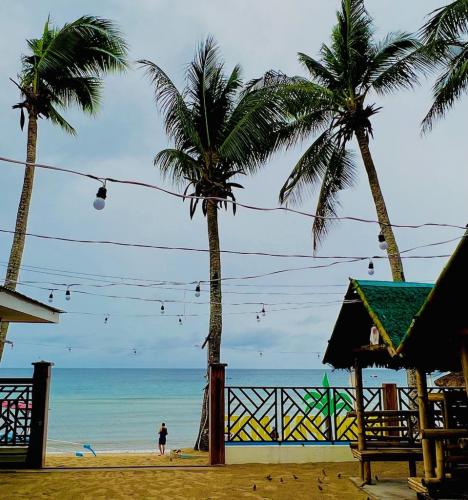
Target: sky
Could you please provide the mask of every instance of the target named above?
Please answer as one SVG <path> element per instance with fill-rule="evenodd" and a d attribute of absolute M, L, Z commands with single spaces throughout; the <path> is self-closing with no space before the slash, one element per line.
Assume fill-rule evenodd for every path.
<path fill-rule="evenodd" d="M 39 36 L 48 14 L 57 26 L 85 14 L 111 18 L 121 27 L 129 43 L 131 60 L 150 59 L 162 67 L 181 89 L 185 68 L 199 43 L 210 33 L 217 40 L 228 70 L 240 62 L 246 81 L 273 68 L 292 74 L 304 74 L 296 58 L 297 51 L 316 56 L 321 44 L 328 41 L 339 0 L 238 0 L 234 2 L 176 0 L 90 0 L 30 2 L 19 0 L 0 4 L 0 26 L 4 41 L 0 63 L 0 156 L 24 160 L 26 136 L 19 128 L 19 114 L 10 107 L 18 101 L 18 91 L 8 79 L 17 75 L 28 38 Z M 72 300 L 66 303 L 63 289 L 55 292 L 53 305 L 64 310 L 59 325 L 11 325 L 9 335 L 15 348 L 6 347 L 3 367 L 26 367 L 38 359 L 51 360 L 59 367 L 204 367 L 207 353 L 199 348 L 208 331 L 208 296 L 206 284 L 199 299 L 194 296 L 194 285 L 181 286 L 176 290 L 130 287 L 123 284 L 97 288 L 88 287 L 98 282 L 22 270 L 21 280 L 34 282 L 19 286 L 18 290 L 46 303 L 51 282 L 88 284 L 72 288 Z M 318 368 L 350 277 L 367 279 L 367 261 L 319 269 L 291 271 L 264 278 L 231 281 L 223 287 L 224 315 L 222 360 L 232 368 Z M 419 124 L 430 104 L 430 81 L 423 81 L 421 87 L 374 100 L 383 110 L 374 118 L 374 138 L 370 144 L 392 222 L 402 224 L 433 222 L 464 225 L 467 199 L 466 130 L 468 99 L 464 98 L 428 136 L 421 137 Z M 111 240 L 159 245 L 207 248 L 206 222 L 200 212 L 190 221 L 187 202 L 154 190 L 118 185 L 109 186 L 106 208 L 99 213 L 91 206 L 99 184 L 89 179 L 41 170 L 36 175 L 28 229 L 33 233 L 79 239 Z M 39 124 L 37 161 L 97 175 L 136 180 L 171 188 L 151 162 L 156 153 L 170 144 L 153 100 L 152 88 L 136 64 L 125 75 L 106 77 L 101 110 L 94 119 L 71 109 L 65 114 L 79 133 L 73 138 L 42 119 Z M 28 238 L 22 264 L 42 268 L 35 271 L 62 274 L 58 270 L 160 281 L 191 282 L 208 279 L 208 255 L 197 253 L 78 244 Z M 222 249 L 312 255 L 311 219 L 290 213 L 265 213 L 239 209 L 236 217 L 230 212 L 220 212 L 220 234 Z M 239 202 L 268 207 L 278 206 L 278 192 L 297 158 L 308 142 L 276 155 L 256 176 L 242 179 L 245 189 L 237 194 Z M 447 3 L 441 0 L 368 0 L 366 4 L 376 23 L 378 39 L 395 30 L 415 31 L 422 24 L 428 12 Z M 336 223 L 317 255 L 379 255 L 376 225 L 351 222 Z M 318 264 L 312 259 L 222 255 L 223 277 L 238 277 Z M 0 229 L 13 230 L 22 182 L 23 168 L 0 162 Z M 360 157 L 357 187 L 341 194 L 340 214 L 375 220 L 375 211 Z M 461 236 L 461 230 L 444 228 L 396 229 L 400 250 Z M 420 260 L 404 260 L 406 276 L 411 281 L 435 281 L 447 258 Z M 0 270 L 4 273 L 12 236 L 0 233 Z M 414 251 L 415 255 L 446 255 L 453 251 L 456 241 L 445 245 Z M 387 261 L 375 261 L 375 280 L 391 279 Z M 314 213 L 317 194 L 311 194 L 300 209 Z M 135 296 L 156 301 L 105 298 L 103 294 Z M 266 316 L 256 321 L 261 302 L 265 304 Z M 159 300 L 166 300 L 166 314 L 161 317 Z M 98 295 L 78 294 L 75 290 L 88 291 Z M 127 284 L 128 280 L 106 279 Z"/>

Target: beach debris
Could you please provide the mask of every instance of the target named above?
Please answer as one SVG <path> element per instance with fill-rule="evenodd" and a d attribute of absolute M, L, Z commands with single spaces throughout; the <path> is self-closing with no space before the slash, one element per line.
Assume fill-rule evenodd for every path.
<path fill-rule="evenodd" d="M 296 481 L 298 478 L 299 477 L 293 474 L 293 477 Z"/>
<path fill-rule="evenodd" d="M 80 451 L 76 451 L 75 454 L 76 457 L 80 457 L 80 458 L 84 456 L 84 453 Z"/>
<path fill-rule="evenodd" d="M 272 481 L 272 477 L 269 473 L 268 477 L 267 475 L 266 478 L 268 481 Z"/>
<path fill-rule="evenodd" d="M 253 491 L 256 491 L 257 487 L 256 488 L 256 484 L 253 484 Z"/>
<path fill-rule="evenodd" d="M 342 473 L 340 472 L 337 473 L 337 478 L 340 479 L 341 479 L 342 475 Z"/>
<path fill-rule="evenodd" d="M 318 484 L 318 489 L 321 491 L 323 491 L 323 488 L 319 485 Z"/>

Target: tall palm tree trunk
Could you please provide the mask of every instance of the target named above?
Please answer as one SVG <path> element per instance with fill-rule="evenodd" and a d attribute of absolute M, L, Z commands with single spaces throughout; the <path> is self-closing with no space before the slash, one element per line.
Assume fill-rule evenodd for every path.
<path fill-rule="evenodd" d="M 377 173 L 369 147 L 368 136 L 363 129 L 356 130 L 356 136 L 368 178 L 371 191 L 376 209 L 378 219 L 382 233 L 384 236 L 388 246 L 387 250 L 392 276 L 394 281 L 405 281 L 403 266 L 399 250 L 390 221 L 382 192 L 380 186 Z M 416 387 L 416 374 L 414 370 L 407 370 L 407 381 L 409 387 Z"/>
<path fill-rule="evenodd" d="M 216 363 L 220 362 L 221 339 L 222 327 L 222 302 L 221 279 L 221 262 L 219 236 L 218 221 L 218 209 L 215 201 L 208 201 L 207 208 L 207 222 L 210 257 L 210 313 L 207 356 L 207 376 L 209 373 L 209 367 L 210 363 Z M 204 392 L 199 432 L 196 444 L 194 449 L 208 451 L 208 430 L 209 408 L 208 385 L 206 385 Z"/>
<path fill-rule="evenodd" d="M 9 258 L 5 281 L 5 287 L 11 290 L 15 290 L 19 274 L 25 242 L 25 235 L 27 228 L 28 217 L 33 187 L 34 175 L 35 167 L 28 165 L 25 169 L 22 191 L 18 208 L 15 228 L 15 232 Z M 26 159 L 27 163 L 35 163 L 36 159 L 37 129 L 37 117 L 34 111 L 30 111 L 28 121 L 27 144 L 27 152 Z M 0 362 L 2 358 L 9 325 L 6 322 L 1 324 L 0 331 Z"/>

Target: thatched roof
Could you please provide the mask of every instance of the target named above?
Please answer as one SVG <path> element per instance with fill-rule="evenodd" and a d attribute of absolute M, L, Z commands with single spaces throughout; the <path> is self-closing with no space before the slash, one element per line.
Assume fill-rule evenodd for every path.
<path fill-rule="evenodd" d="M 357 280 L 351 279 L 349 287 L 326 351 L 323 362 L 330 364 L 336 368 L 349 368 L 354 365 L 354 361 L 357 357 L 363 366 L 385 366 L 393 368 L 399 368 L 405 366 L 401 358 L 393 356 L 407 332 L 415 315 L 420 309 L 432 289 L 433 285 L 421 283 L 378 281 Z M 369 347 L 370 341 L 370 330 L 374 324 L 380 333 L 380 346 Z"/>
<path fill-rule="evenodd" d="M 458 387 L 462 388 L 465 387 L 465 382 L 464 377 L 462 372 L 455 372 L 457 373 L 452 372 L 440 377 L 434 381 L 435 385 L 442 387 Z"/>
<path fill-rule="evenodd" d="M 468 322 L 466 290 L 468 279 L 468 244 L 467 231 L 439 277 L 433 289 L 427 298 L 397 350 L 397 354 L 403 356 L 407 361 L 409 365 L 422 368 L 429 372 L 435 370 L 456 372 L 461 370 L 460 349 L 462 335 L 466 335 L 468 331 Z"/>

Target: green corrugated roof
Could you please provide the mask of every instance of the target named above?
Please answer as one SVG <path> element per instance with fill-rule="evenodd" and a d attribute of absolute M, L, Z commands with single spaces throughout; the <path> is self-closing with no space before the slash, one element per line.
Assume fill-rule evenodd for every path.
<path fill-rule="evenodd" d="M 374 281 L 363 280 L 351 280 L 363 303 L 385 341 L 396 350 L 407 332 L 415 316 L 421 308 L 433 287 L 433 284 L 406 282 Z"/>

